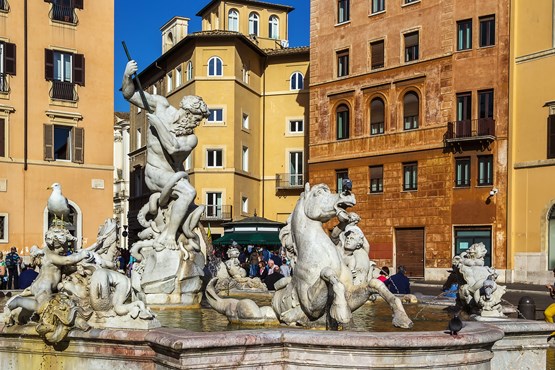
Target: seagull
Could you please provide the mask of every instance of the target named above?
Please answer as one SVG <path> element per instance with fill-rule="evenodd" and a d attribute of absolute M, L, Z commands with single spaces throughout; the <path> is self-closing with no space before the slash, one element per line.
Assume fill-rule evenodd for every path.
<path fill-rule="evenodd" d="M 69 221 L 69 217 L 70 211 L 68 200 L 62 194 L 61 189 L 61 185 L 58 183 L 54 183 L 46 189 L 52 189 L 52 192 L 47 202 L 47 206 L 48 212 L 58 219 Z"/>
<path fill-rule="evenodd" d="M 455 314 L 453 318 L 449 321 L 448 328 L 450 334 L 454 337 L 458 337 L 458 333 L 463 327 L 463 323 L 461 319 L 459 318 L 458 314 Z"/>

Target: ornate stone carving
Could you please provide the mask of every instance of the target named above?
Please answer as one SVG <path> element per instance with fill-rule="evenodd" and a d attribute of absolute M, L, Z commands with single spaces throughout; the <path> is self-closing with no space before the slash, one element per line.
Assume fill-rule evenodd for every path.
<path fill-rule="evenodd" d="M 215 287 L 218 291 L 227 290 L 250 291 L 267 291 L 266 285 L 258 278 L 249 278 L 245 269 L 241 267 L 240 262 L 238 258 L 240 254 L 239 249 L 232 247 L 227 250 L 227 255 L 229 259 L 224 262 L 219 262 L 216 275 L 218 279 Z"/>
<path fill-rule="evenodd" d="M 286 250 L 294 271 L 293 276 L 279 280 L 276 284 L 276 292 L 272 301 L 272 307 L 259 307 L 251 300 L 224 299 L 219 297 L 215 288 L 217 277 L 209 282 L 206 292 L 208 301 L 213 308 L 226 315 L 231 322 L 256 323 L 280 322 L 290 325 L 305 325 L 326 315 L 328 328 L 348 327 L 352 317 L 352 312 L 364 304 L 372 293 L 378 293 L 389 303 L 393 311 L 393 325 L 407 328 L 412 326 L 412 322 L 406 314 L 400 300 L 390 293 L 383 283 L 373 277 L 372 265 L 365 250 L 369 245 L 357 225 L 358 215 L 345 211 L 356 204 L 354 195 L 348 190 L 338 194 L 331 193 L 327 185 L 321 184 L 310 187 L 308 182 L 294 210 L 280 233 L 280 238 Z M 341 221 L 334 233 L 336 243 L 328 236 L 323 228 L 323 224 L 337 217 Z"/>

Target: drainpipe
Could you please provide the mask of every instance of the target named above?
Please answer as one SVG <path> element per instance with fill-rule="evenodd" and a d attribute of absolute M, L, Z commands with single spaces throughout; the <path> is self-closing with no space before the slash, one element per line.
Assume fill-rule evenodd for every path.
<path fill-rule="evenodd" d="M 24 171 L 28 171 L 28 1 L 24 0 Z"/>
<path fill-rule="evenodd" d="M 552 47 L 555 48 L 555 0 L 552 0 Z"/>
<path fill-rule="evenodd" d="M 262 204 L 262 217 L 265 217 L 265 152 L 266 148 L 265 143 L 265 138 L 266 104 L 266 77 L 267 61 L 268 57 L 267 54 L 264 58 L 263 79 L 263 92 L 262 97 L 263 101 L 262 124 Z"/>

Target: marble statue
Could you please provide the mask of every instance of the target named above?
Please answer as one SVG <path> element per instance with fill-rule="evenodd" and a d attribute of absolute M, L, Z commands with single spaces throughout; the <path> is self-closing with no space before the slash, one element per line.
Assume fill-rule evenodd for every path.
<path fill-rule="evenodd" d="M 48 342 L 55 343 L 62 341 L 73 327 L 88 331 L 91 328 L 146 328 L 159 326 L 153 315 L 132 292 L 130 279 L 125 275 L 117 271 L 115 262 L 118 230 L 114 220 L 109 218 L 101 228 L 96 242 L 88 248 L 68 255 L 68 248 L 74 240 L 62 220 L 55 221 L 45 235 L 45 246 L 42 250 L 34 246 L 31 251 L 33 260 L 41 269 L 36 279 L 29 288 L 7 301 L 4 312 L 4 319 L 8 326 L 18 324 L 35 323 L 37 332 Z"/>
<path fill-rule="evenodd" d="M 477 313 L 482 316 L 493 317 L 504 317 L 501 303 L 502 297 L 506 291 L 506 287 L 497 285 L 496 280 L 498 275 L 494 269 L 484 265 L 484 258 L 487 253 L 487 249 L 483 243 L 477 243 L 470 246 L 468 250 L 453 258 L 453 266 L 455 270 L 464 279 L 465 283 L 460 286 L 458 293 L 466 311 L 470 313 Z"/>
<path fill-rule="evenodd" d="M 199 303 L 202 271 L 205 263 L 205 255 L 202 250 L 202 241 L 198 230 L 199 220 L 204 210 L 204 206 L 195 206 L 196 191 L 189 181 L 188 175 L 184 168 L 184 162 L 199 142 L 193 131 L 209 113 L 208 107 L 199 96 L 183 96 L 179 108 L 172 107 L 164 96 L 138 91 L 131 76 L 137 72 L 138 68 L 135 61 L 129 61 L 123 75 L 122 90 L 123 96 L 131 103 L 147 111 L 149 126 L 147 137 L 147 153 L 145 171 L 145 182 L 151 193 L 149 200 L 141 209 L 138 215 L 138 221 L 144 229 L 138 235 L 140 240 L 134 244 L 130 252 L 139 262 L 139 266 L 133 273 L 138 275 L 133 278 L 137 289 L 145 296 L 147 302 L 161 304 L 169 303 L 178 304 L 192 304 Z"/>
<path fill-rule="evenodd" d="M 247 277 L 247 272 L 240 264 L 239 258 L 240 252 L 236 247 L 230 247 L 227 252 L 228 260 L 218 263 L 217 272 L 215 275 L 218 279 L 215 288 L 219 291 L 226 290 L 249 291 L 267 291 L 266 285 L 257 277 L 251 278 Z"/>
<path fill-rule="evenodd" d="M 350 326 L 352 312 L 364 304 L 372 294 L 378 293 L 388 302 L 393 312 L 393 325 L 405 328 L 412 328 L 412 322 L 406 314 L 400 300 L 390 293 L 384 284 L 373 277 L 373 269 L 365 248 L 369 247 L 368 242 L 356 224 L 359 219 L 356 214 L 345 211 L 356 204 L 355 196 L 347 189 L 338 194 L 332 193 L 326 184 L 311 186 L 307 184 L 286 224 L 280 233 L 280 238 L 293 267 L 293 276 L 281 279 L 276 284 L 276 292 L 272 300 L 272 307 L 259 307 L 251 300 L 224 299 L 218 296 L 216 288 L 217 278 L 211 280 L 207 287 L 206 293 L 209 304 L 219 312 L 226 315 L 229 321 L 243 323 L 266 323 L 279 322 L 289 325 L 306 325 L 326 315 L 327 327 L 333 329 Z M 340 220 L 340 224 L 334 234 L 337 244 L 325 231 L 322 224 L 336 218 Z"/>

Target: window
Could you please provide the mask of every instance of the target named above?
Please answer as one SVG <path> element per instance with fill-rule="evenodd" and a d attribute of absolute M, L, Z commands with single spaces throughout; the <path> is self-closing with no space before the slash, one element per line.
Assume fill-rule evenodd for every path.
<path fill-rule="evenodd" d="M 9 7 L 8 0 L 0 0 L 0 11 L 7 12 L 8 12 L 10 8 Z"/>
<path fill-rule="evenodd" d="M 166 87 L 167 93 L 170 93 L 173 89 L 173 73 L 171 72 L 167 74 L 167 76 L 166 83 L 167 81 Z"/>
<path fill-rule="evenodd" d="M 207 120 L 208 123 L 219 123 L 223 122 L 223 109 L 221 108 L 216 108 L 212 109 L 209 109 L 210 113 L 210 114 Z"/>
<path fill-rule="evenodd" d="M 207 167 L 223 167 L 223 153 L 222 149 L 208 149 L 207 152 Z"/>
<path fill-rule="evenodd" d="M 136 131 L 135 149 L 138 149 L 142 147 L 142 130 L 141 128 L 137 128 Z"/>
<path fill-rule="evenodd" d="M 370 44 L 371 52 L 371 69 L 376 69 L 383 68 L 385 64 L 384 63 L 384 40 L 380 40 L 380 41 L 373 42 Z"/>
<path fill-rule="evenodd" d="M 180 66 L 178 66 L 175 71 L 175 86 L 176 88 L 180 86 L 182 82 L 182 67 Z"/>
<path fill-rule="evenodd" d="M 343 192 L 343 181 L 344 179 L 348 179 L 348 170 L 346 169 L 339 169 L 341 170 L 336 170 L 336 185 L 337 193 L 339 193 Z"/>
<path fill-rule="evenodd" d="M 4 213 L 0 215 L 0 242 L 8 243 L 8 215 Z"/>
<path fill-rule="evenodd" d="M 369 168 L 370 172 L 370 192 L 373 193 L 382 193 L 383 191 L 383 166 L 381 165 L 379 166 L 372 166 Z"/>
<path fill-rule="evenodd" d="M 349 51 L 347 50 L 342 50 L 344 51 L 337 52 L 337 76 L 340 77 L 347 76 L 349 73 Z"/>
<path fill-rule="evenodd" d="M 289 120 L 289 125 L 288 125 L 290 134 L 291 133 L 303 133 L 304 129 L 304 120 L 300 119 L 292 119 L 294 120 Z"/>
<path fill-rule="evenodd" d="M 205 211 L 206 213 L 206 217 L 217 218 L 222 218 L 222 192 L 206 192 L 206 207 Z"/>
<path fill-rule="evenodd" d="M 193 65 L 191 61 L 190 60 L 187 64 L 187 67 L 186 72 L 187 76 L 186 77 L 187 81 L 191 81 L 193 78 Z"/>
<path fill-rule="evenodd" d="M 290 90 L 294 91 L 297 90 L 302 90 L 304 87 L 304 76 L 299 72 L 295 72 L 291 75 L 290 82 Z"/>
<path fill-rule="evenodd" d="M 404 35 L 405 49 L 405 62 L 415 61 L 419 59 L 419 33 L 418 31 L 412 32 Z"/>
<path fill-rule="evenodd" d="M 548 118 L 547 139 L 547 158 L 555 158 L 555 115 L 550 115 Z"/>
<path fill-rule="evenodd" d="M 243 65 L 243 82 L 247 84 L 249 83 L 250 76 L 250 72 L 248 67 L 247 65 Z"/>
<path fill-rule="evenodd" d="M 470 121 L 472 112 L 471 101 L 471 92 L 461 93 L 457 94 L 457 121 Z"/>
<path fill-rule="evenodd" d="M 50 94 L 51 98 L 56 99 L 73 101 L 77 101 L 77 94 L 74 85 L 85 86 L 85 60 L 83 54 L 75 54 L 45 49 L 45 79 L 52 82 L 52 86 Z"/>
<path fill-rule="evenodd" d="M 242 127 L 245 129 L 249 129 L 249 118 L 248 114 L 243 113 L 242 122 Z"/>
<path fill-rule="evenodd" d="M 258 14 L 253 12 L 254 13 L 250 13 L 249 18 L 249 34 L 257 36 L 259 35 L 259 16 Z"/>
<path fill-rule="evenodd" d="M 273 15 L 269 18 L 269 38 L 274 39 L 279 39 L 279 19 L 277 16 Z"/>
<path fill-rule="evenodd" d="M 404 0 L 404 4 L 408 4 L 418 2 L 421 0 Z"/>
<path fill-rule="evenodd" d="M 471 245 L 482 242 L 486 248 L 487 252 L 484 258 L 484 266 L 491 266 L 491 256 L 492 234 L 491 227 L 484 226 L 486 227 L 456 227 L 454 231 L 455 233 L 455 255 L 459 255 L 464 252 L 466 252 Z"/>
<path fill-rule="evenodd" d="M 486 155 L 484 156 L 478 156 L 478 186 L 491 185 L 493 184 L 493 155 Z"/>
<path fill-rule="evenodd" d="M 337 14 L 338 23 L 341 23 L 346 22 L 350 20 L 350 1 L 348 0 L 338 0 L 338 16 Z"/>
<path fill-rule="evenodd" d="M 303 158 L 303 151 L 294 151 L 289 153 L 289 160 L 290 182 L 290 186 L 303 186 L 303 165 L 304 167 Z"/>
<path fill-rule="evenodd" d="M 243 214 L 248 214 L 248 198 L 246 197 L 242 197 L 241 204 L 241 210 Z"/>
<path fill-rule="evenodd" d="M 83 0 L 46 0 L 44 1 L 52 3 L 52 8 L 50 12 L 50 17 L 52 20 L 76 24 L 78 20 L 74 9 L 83 9 Z"/>
<path fill-rule="evenodd" d="M 470 158 L 465 157 L 463 158 L 455 158 L 455 171 L 456 169 L 455 178 L 455 187 L 470 187 Z"/>
<path fill-rule="evenodd" d="M 7 75 L 16 75 L 16 44 L 1 42 L 0 40 L 0 92 L 8 92 L 9 90 Z"/>
<path fill-rule="evenodd" d="M 248 147 L 244 146 L 242 148 L 242 170 L 246 172 L 250 171 L 249 170 L 249 151 Z"/>
<path fill-rule="evenodd" d="M 380 98 L 375 98 L 371 100 L 370 109 L 370 134 L 373 135 L 384 134 L 384 101 Z"/>
<path fill-rule="evenodd" d="M 84 163 L 84 129 L 72 126 L 54 125 L 44 124 L 44 161 L 70 161 L 76 163 Z"/>
<path fill-rule="evenodd" d="M 385 0 L 372 0 L 372 14 L 385 11 Z"/>
<path fill-rule="evenodd" d="M 233 9 L 231 9 L 228 14 L 228 30 L 238 32 L 239 30 L 239 14 L 237 10 Z"/>
<path fill-rule="evenodd" d="M 211 57 L 208 63 L 208 76 L 223 76 L 223 64 L 222 60 L 218 57 Z"/>
<path fill-rule="evenodd" d="M 413 162 L 409 163 L 403 163 L 403 191 L 417 190 L 417 162 Z"/>
<path fill-rule="evenodd" d="M 472 48 L 472 21 L 473 20 L 470 19 L 457 22 L 457 50 L 461 51 L 462 50 L 467 50 Z"/>
<path fill-rule="evenodd" d="M 483 17 L 479 17 L 480 27 L 480 47 L 492 46 L 495 45 L 495 15 Z"/>
<path fill-rule="evenodd" d="M 337 107 L 336 112 L 337 139 L 338 140 L 349 139 L 349 109 L 346 104 L 342 104 Z"/>
<path fill-rule="evenodd" d="M 2 118 L 0 118 L 0 157 L 6 157 L 7 155 L 6 151 L 7 145 L 6 124 L 6 120 Z"/>
<path fill-rule="evenodd" d="M 419 124 L 419 99 L 418 95 L 414 92 L 409 92 L 405 94 L 403 108 L 404 106 L 404 129 L 409 130 L 418 128 Z"/>
<path fill-rule="evenodd" d="M 494 90 L 484 90 L 478 92 L 478 98 L 479 106 L 478 119 L 493 119 L 494 99 Z"/>

